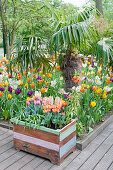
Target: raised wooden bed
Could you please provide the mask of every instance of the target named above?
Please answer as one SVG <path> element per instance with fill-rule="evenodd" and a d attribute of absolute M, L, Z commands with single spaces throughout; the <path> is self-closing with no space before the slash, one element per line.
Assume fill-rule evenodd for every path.
<path fill-rule="evenodd" d="M 10 120 L 13 122 L 14 140 L 14 146 L 18 151 L 23 150 L 31 153 L 48 159 L 54 164 L 60 165 L 63 161 L 65 157 L 76 150 L 76 121 L 74 120 L 72 120 L 72 122 L 60 130 L 60 129 L 55 130 L 41 126 L 36 129 L 30 128 L 32 129 L 29 129 L 29 125 L 28 123 L 26 128 L 24 128 L 25 122 L 19 121 L 18 124 L 15 124 L 16 121 L 14 117 L 13 119 Z M 30 126 L 33 127 L 33 125 Z"/>

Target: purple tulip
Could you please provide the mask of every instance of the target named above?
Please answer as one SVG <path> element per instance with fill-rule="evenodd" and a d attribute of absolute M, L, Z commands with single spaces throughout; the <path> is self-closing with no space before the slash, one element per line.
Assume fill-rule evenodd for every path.
<path fill-rule="evenodd" d="M 0 72 L 0 76 L 2 73 L 3 72 Z"/>
<path fill-rule="evenodd" d="M 110 81 L 113 82 L 113 78 L 110 78 Z"/>
<path fill-rule="evenodd" d="M 35 79 L 37 80 L 41 80 L 43 79 L 39 76 Z"/>
<path fill-rule="evenodd" d="M 15 94 L 18 95 L 20 94 L 22 90 L 19 88 L 18 87 L 15 91 Z"/>
<path fill-rule="evenodd" d="M 38 68 L 38 71 L 41 71 L 41 68 Z"/>
<path fill-rule="evenodd" d="M 93 61 L 91 66 L 94 67 L 94 63 Z"/>
<path fill-rule="evenodd" d="M 66 100 L 68 98 L 69 94 L 66 94 L 64 96 Z"/>
<path fill-rule="evenodd" d="M 26 94 L 29 96 L 30 96 L 35 92 L 30 91 Z"/>
<path fill-rule="evenodd" d="M 9 78 L 13 78 L 14 77 L 10 75 Z"/>
<path fill-rule="evenodd" d="M 4 87 L 0 87 L 0 91 L 4 91 Z"/>
<path fill-rule="evenodd" d="M 11 94 L 12 92 L 12 87 L 10 86 L 8 86 L 8 90 Z"/>
<path fill-rule="evenodd" d="M 86 80 L 88 78 L 85 76 L 84 80 Z"/>
<path fill-rule="evenodd" d="M 93 86 L 91 86 L 91 90 L 93 90 Z"/>

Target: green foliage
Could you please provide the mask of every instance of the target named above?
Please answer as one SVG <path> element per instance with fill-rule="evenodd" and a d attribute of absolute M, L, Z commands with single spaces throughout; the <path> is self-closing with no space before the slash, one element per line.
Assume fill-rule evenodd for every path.
<path fill-rule="evenodd" d="M 0 48 L 3 48 L 3 43 L 0 43 Z"/>
<path fill-rule="evenodd" d="M 85 130 L 82 123 L 78 120 L 77 119 L 76 126 L 76 130 L 78 138 L 80 135 L 81 137 L 81 135 L 84 131 Z"/>
<path fill-rule="evenodd" d="M 55 45 L 56 50 L 62 49 L 60 48 L 63 47 L 66 49 L 68 49 L 68 48 L 72 50 L 75 46 L 79 48 L 81 44 L 88 45 L 90 45 L 90 42 L 94 42 L 96 39 L 96 35 L 97 35 L 94 28 L 91 24 L 91 20 L 89 19 L 92 13 L 93 8 L 89 8 L 85 9 L 81 12 L 76 12 L 76 10 L 74 14 L 71 14 L 66 16 L 62 13 L 61 17 L 59 14 L 52 11 L 51 7 L 49 7 L 50 9 L 53 13 L 52 13 L 54 29 L 55 29 L 55 32 L 51 38 L 51 39 L 50 43 Z"/>
<path fill-rule="evenodd" d="M 18 62 L 18 67 L 21 66 L 21 72 L 23 72 L 23 70 L 27 70 L 25 71 L 28 72 L 29 66 L 30 65 L 31 70 L 32 68 L 36 68 L 36 71 L 42 64 L 44 65 L 43 70 L 44 72 L 45 68 L 46 70 L 51 68 L 50 61 L 49 59 L 45 57 L 45 55 L 47 52 L 45 48 L 45 45 L 42 44 L 44 44 L 41 40 L 40 38 L 36 37 L 28 37 L 24 38 L 21 42 L 19 41 L 17 48 L 17 53 L 16 58 L 14 55 L 13 58 L 12 57 L 9 64 L 10 70 L 11 72 L 12 68 L 12 64 L 14 68 L 17 64 Z M 46 68 L 45 67 L 46 65 Z"/>
<path fill-rule="evenodd" d="M 84 130 L 89 132 L 92 131 L 92 127 L 97 123 L 103 121 L 103 117 L 107 112 L 113 108 L 113 79 L 111 78 L 112 76 L 112 68 L 110 68 L 106 61 L 106 64 L 102 62 L 97 64 L 97 63 L 94 58 L 91 55 L 84 58 L 84 62 L 82 64 L 82 73 L 76 73 L 74 79 L 75 77 L 75 80 L 79 79 L 79 85 L 76 89 L 75 95 L 77 91 L 79 96 L 80 105 L 77 109 L 77 112 L 75 116 L 79 119 L 78 128 L 79 132 L 81 128 L 81 132 L 82 131 L 82 127 L 84 127 Z M 79 126 L 80 124 L 80 128 Z"/>
<path fill-rule="evenodd" d="M 30 124 L 34 124 L 35 127 L 39 127 L 37 126 L 41 125 L 51 128 L 55 129 L 60 128 L 62 128 L 66 123 L 66 116 L 61 114 L 63 113 L 65 109 L 61 108 L 61 110 L 56 112 L 52 111 L 55 109 L 50 109 L 50 111 L 45 113 L 43 113 L 42 99 L 40 98 L 38 98 L 38 100 L 31 101 L 29 105 L 25 107 L 24 112 L 23 110 L 20 114 L 20 111 L 17 115 L 16 113 L 16 119 L 23 121 Z M 38 104 L 34 103 L 34 101 L 39 102 Z"/>
<path fill-rule="evenodd" d="M 72 118 L 76 118 L 77 116 L 77 111 L 79 106 L 80 108 L 80 102 L 79 104 L 80 97 L 78 93 L 73 89 L 72 90 L 72 91 L 69 96 L 70 100 L 68 100 L 68 109 L 67 114 Z"/>
<path fill-rule="evenodd" d="M 113 39 L 109 38 L 104 38 L 97 43 L 97 47 L 96 50 L 97 54 L 96 57 L 97 55 L 97 59 L 99 62 L 103 62 L 105 66 L 107 63 L 110 63 L 110 65 L 113 65 Z"/>
<path fill-rule="evenodd" d="M 113 0 L 104 0 L 103 5 L 103 7 L 104 17 L 108 19 L 109 22 L 112 22 L 113 20 Z"/>

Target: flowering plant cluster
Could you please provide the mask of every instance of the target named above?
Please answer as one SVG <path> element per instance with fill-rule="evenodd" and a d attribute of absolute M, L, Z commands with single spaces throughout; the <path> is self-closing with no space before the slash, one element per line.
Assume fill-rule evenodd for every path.
<path fill-rule="evenodd" d="M 80 118 L 79 119 L 79 121 L 88 131 L 96 122 L 104 120 L 103 119 L 103 117 L 107 111 L 111 110 L 113 107 L 113 76 L 112 67 L 111 67 L 108 65 L 102 65 L 102 63 L 97 63 L 94 58 L 95 57 L 89 56 L 84 56 L 84 62 L 81 63 L 81 73 L 76 72 L 74 78 L 73 76 L 73 81 L 76 83 L 78 83 L 78 86 L 73 88 L 75 91 L 75 93 L 78 93 L 80 97 L 80 108 L 79 106 L 76 113 L 76 117 Z"/>
<path fill-rule="evenodd" d="M 62 75 L 60 71 L 60 67 L 56 64 L 51 69 L 44 72 L 43 71 L 43 65 L 40 66 L 37 70 L 32 68 L 29 65 L 29 72 L 23 71 L 23 73 L 21 73 L 20 68 L 18 69 L 15 67 L 14 69 L 12 65 L 12 75 L 8 74 L 7 70 L 6 65 L 8 61 L 4 59 L 0 62 L 0 102 L 1 110 L 0 117 L 2 117 L 6 119 L 10 119 L 12 117 L 17 116 L 17 113 L 22 113 L 24 107 L 25 109 L 27 104 L 27 108 L 33 108 L 30 106 L 35 105 L 34 109 L 38 109 L 34 111 L 40 115 L 44 115 L 46 121 L 43 120 L 43 126 L 44 124 L 49 127 L 51 123 L 54 128 L 61 127 L 64 123 L 65 125 L 65 117 L 64 106 L 66 105 L 65 101 L 62 105 L 62 99 L 65 99 L 65 91 L 63 88 L 64 81 Z M 34 96 L 38 96 L 44 100 L 45 104 L 38 100 L 37 101 L 33 100 Z M 50 122 L 46 123 L 47 121 L 47 115 L 48 115 L 52 116 Z M 29 111 L 25 113 L 30 113 L 30 117 L 32 121 L 32 115 Z M 39 109 L 39 105 L 41 110 L 42 110 L 44 111 L 40 114 Z M 56 101 L 52 103 L 53 99 L 53 97 Z M 48 104 L 48 101 L 51 101 L 51 104 Z M 32 114 L 37 117 L 37 114 Z M 44 106 L 43 110 L 42 108 L 42 106 Z M 59 97 L 61 98 L 59 101 Z M 60 104 L 57 102 L 61 102 Z M 41 116 L 41 120 L 42 120 L 42 116 Z M 38 117 L 37 120 L 38 122 Z M 42 125 L 42 121 L 41 122 Z"/>
<path fill-rule="evenodd" d="M 67 106 L 67 103 L 65 101 L 58 97 L 55 98 L 55 102 L 52 96 L 42 98 L 39 96 L 33 96 L 32 98 L 28 97 L 26 102 L 26 106 L 24 110 L 25 111 L 20 112 L 15 116 L 18 121 L 23 121 L 27 123 L 29 123 L 29 127 L 31 124 L 34 125 L 34 129 L 35 128 L 41 125 L 51 128 L 56 129 L 62 128 L 63 126 L 67 124 L 66 110 L 65 106 Z"/>

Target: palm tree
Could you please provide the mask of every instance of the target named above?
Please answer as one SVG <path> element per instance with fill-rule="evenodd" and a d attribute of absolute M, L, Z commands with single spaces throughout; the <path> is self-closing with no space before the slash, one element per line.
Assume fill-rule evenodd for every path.
<path fill-rule="evenodd" d="M 62 62 L 61 69 L 62 72 L 65 79 L 65 88 L 67 91 L 75 85 L 72 79 L 76 70 L 80 70 L 80 58 L 77 52 L 77 48 L 78 49 L 80 50 L 80 46 L 83 45 L 85 46 L 90 45 L 90 42 L 94 42 L 96 40 L 97 34 L 94 27 L 91 25 L 93 16 L 92 15 L 93 8 L 88 8 L 83 11 L 80 11 L 78 14 L 78 11 L 74 11 L 76 12 L 67 16 L 66 17 L 64 11 L 61 11 L 60 15 L 57 10 L 56 13 L 54 9 L 54 12 L 52 8 L 46 1 L 46 4 L 50 10 L 52 14 L 53 23 L 55 32 L 52 36 L 50 40 L 50 47 L 53 47 L 54 45 L 55 52 L 62 53 L 63 50 L 64 52 L 63 58 L 64 56 L 64 58 Z"/>
<path fill-rule="evenodd" d="M 108 38 L 104 38 L 97 42 L 96 48 L 96 52 L 97 56 L 96 54 L 97 58 L 97 61 L 105 63 L 103 64 L 105 68 L 108 64 L 112 66 L 113 66 L 113 37 L 106 37 Z"/>
<path fill-rule="evenodd" d="M 13 52 L 13 54 L 12 59 L 11 59 L 9 64 L 8 65 L 9 70 L 10 68 L 11 75 L 12 73 L 12 64 L 13 66 L 14 67 L 18 65 L 18 67 L 21 66 L 20 69 L 22 70 L 20 70 L 23 74 L 23 71 L 26 71 L 27 74 L 29 70 L 29 67 L 33 69 L 34 68 L 35 68 L 37 72 L 38 70 L 41 66 L 43 63 L 43 71 L 48 70 L 46 69 L 51 69 L 50 59 L 46 58 L 45 55 L 46 53 L 47 55 L 47 50 L 43 44 L 47 44 L 46 43 L 45 41 L 42 41 L 42 39 L 38 37 L 25 37 L 22 39 L 17 39 L 17 41 L 14 47 L 16 50 L 16 52 Z"/>

